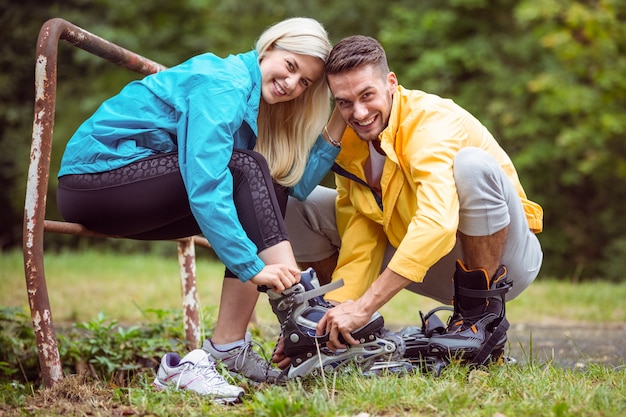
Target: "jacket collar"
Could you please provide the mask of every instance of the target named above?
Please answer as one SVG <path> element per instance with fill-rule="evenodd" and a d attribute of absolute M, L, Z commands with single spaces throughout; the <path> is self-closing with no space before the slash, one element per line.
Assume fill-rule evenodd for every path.
<path fill-rule="evenodd" d="M 244 115 L 244 120 L 250 127 L 256 136 L 258 136 L 258 129 L 257 120 L 261 95 L 261 73 L 258 58 L 258 53 L 254 50 L 249 52 L 236 55 L 244 64 L 248 69 L 250 75 L 251 85 L 250 95 L 248 97 L 246 111 Z"/>
<path fill-rule="evenodd" d="M 388 125 L 379 136 L 381 141 L 381 149 L 386 153 L 387 157 L 397 164 L 399 162 L 395 149 L 396 136 L 399 128 L 402 122 L 401 118 L 402 108 L 401 110 L 405 89 L 401 86 L 399 84 L 397 89 L 393 96 L 391 110 Z"/>

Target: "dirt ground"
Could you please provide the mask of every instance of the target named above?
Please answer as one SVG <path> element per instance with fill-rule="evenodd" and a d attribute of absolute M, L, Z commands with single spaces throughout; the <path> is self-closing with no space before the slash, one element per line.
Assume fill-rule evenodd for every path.
<path fill-rule="evenodd" d="M 513 323 L 508 331 L 509 349 L 507 354 L 515 359 L 520 363 L 526 363 L 531 360 L 537 363 L 551 363 L 555 365 L 571 368 L 579 368 L 591 363 L 606 364 L 626 368 L 626 324 L 565 324 L 561 323 L 549 324 L 517 324 Z"/>

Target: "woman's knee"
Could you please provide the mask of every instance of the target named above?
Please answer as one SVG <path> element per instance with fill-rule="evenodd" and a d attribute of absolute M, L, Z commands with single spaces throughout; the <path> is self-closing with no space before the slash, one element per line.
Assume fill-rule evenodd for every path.
<path fill-rule="evenodd" d="M 269 176 L 269 169 L 268 164 L 264 156 L 257 152 L 248 150 L 235 150 L 232 155 L 229 163 L 229 167 L 233 173 L 247 177 Z"/>

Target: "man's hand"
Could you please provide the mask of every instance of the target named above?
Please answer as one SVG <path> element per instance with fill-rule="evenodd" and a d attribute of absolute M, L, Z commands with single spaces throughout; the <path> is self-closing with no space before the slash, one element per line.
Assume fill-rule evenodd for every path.
<path fill-rule="evenodd" d="M 271 360 L 272 362 L 277 364 L 278 368 L 283 369 L 287 368 L 290 364 L 290 359 L 284 355 L 284 339 L 281 337 L 276 348 Z"/>
<path fill-rule="evenodd" d="M 352 337 L 351 332 L 367 324 L 371 316 L 366 313 L 359 308 L 357 303 L 349 300 L 327 311 L 323 318 L 319 321 L 315 332 L 319 336 L 329 334 L 328 348 L 334 351 L 341 348 L 347 348 L 346 344 L 353 345 L 360 343 Z M 341 335 L 347 344 L 342 343 L 339 338 Z"/>
<path fill-rule="evenodd" d="M 351 335 L 353 331 L 366 325 L 374 313 L 402 289 L 406 287 L 411 281 L 387 268 L 386 268 L 367 291 L 356 301 L 346 301 L 327 311 L 323 318 L 319 322 L 316 329 L 316 335 L 329 334 L 329 341 L 327 345 L 332 351 L 347 346 L 339 340 L 340 334 L 348 345 L 359 344 Z"/>

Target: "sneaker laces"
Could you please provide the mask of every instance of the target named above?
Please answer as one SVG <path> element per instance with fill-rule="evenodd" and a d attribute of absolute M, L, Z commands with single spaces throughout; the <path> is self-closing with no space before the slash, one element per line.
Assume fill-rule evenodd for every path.
<path fill-rule="evenodd" d="M 195 364 L 188 362 L 184 364 L 184 369 L 179 374 L 176 383 L 176 389 L 180 389 L 180 385 L 183 377 L 186 373 L 191 372 L 203 378 L 204 383 L 209 383 L 212 381 L 217 380 L 217 385 L 222 385 L 227 383 L 216 370 L 215 362 L 209 360 L 207 356 Z"/>
<path fill-rule="evenodd" d="M 235 359 L 234 363 L 234 367 L 235 371 L 241 371 L 244 367 L 247 359 L 251 359 L 264 369 L 265 369 L 265 376 L 268 377 L 269 367 L 266 357 L 265 352 L 262 346 L 257 342 L 253 340 L 250 340 L 240 347 L 240 351 Z M 254 351 L 254 346 L 256 346 L 261 350 L 261 354 Z"/>
<path fill-rule="evenodd" d="M 287 313 L 284 320 L 280 324 L 280 331 L 275 345 L 272 352 L 272 358 L 273 358 L 278 348 L 280 342 L 284 335 L 286 326 L 287 326 L 289 320 L 294 308 L 294 296 L 289 296 L 288 300 L 288 304 Z M 283 345 L 285 342 L 283 339 Z"/>

